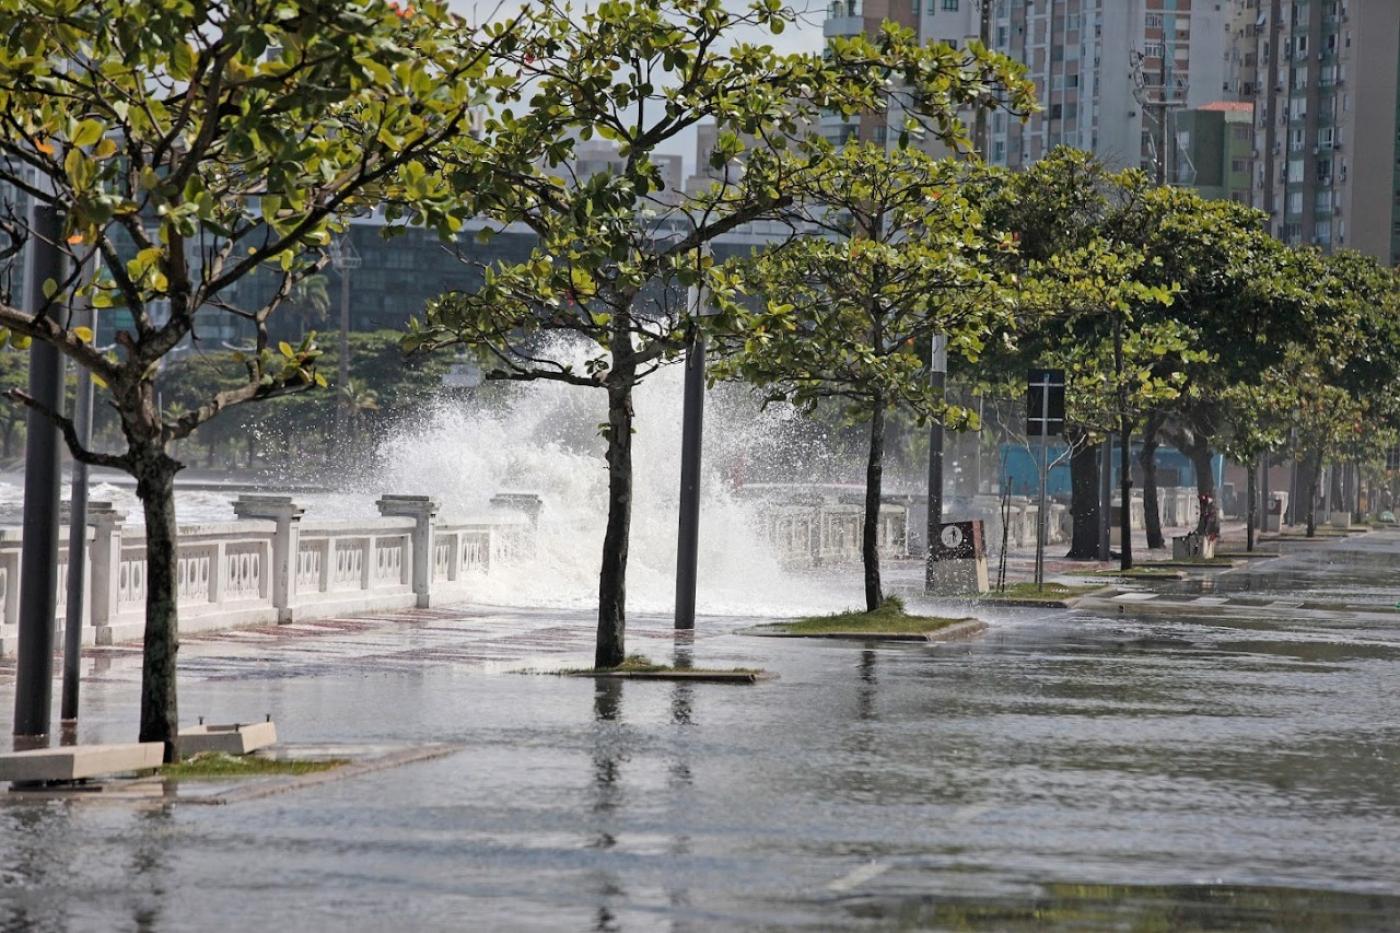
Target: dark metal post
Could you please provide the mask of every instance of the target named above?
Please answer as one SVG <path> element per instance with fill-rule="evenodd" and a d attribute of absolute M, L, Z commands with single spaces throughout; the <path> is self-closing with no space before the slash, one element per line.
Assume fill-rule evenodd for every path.
<path fill-rule="evenodd" d="M 58 428 L 44 415 L 32 409 L 27 413 L 19 625 L 14 735 L 38 741 L 46 741 L 50 727 L 53 657 L 55 628 L 61 474 Z M 31 240 L 25 281 L 29 310 L 37 314 L 47 302 L 42 289 L 46 280 L 62 280 L 61 219 L 56 207 L 36 202 L 31 209 Z M 57 413 L 63 411 L 63 360 L 54 345 L 36 339 L 30 348 L 29 396 Z"/>
<path fill-rule="evenodd" d="M 685 363 L 677 567 L 676 576 L 675 627 L 678 631 L 694 629 L 698 566 L 698 543 L 706 356 L 705 338 L 697 322 L 692 325 Z"/>
<path fill-rule="evenodd" d="M 926 562 L 925 591 L 929 593 L 936 591 L 938 584 L 935 568 L 936 542 L 941 532 L 943 517 L 943 471 L 944 437 L 943 414 L 931 421 L 928 477 L 926 536 L 925 535 Z M 941 401 L 946 398 L 947 347 L 947 336 L 935 333 L 932 343 L 930 366 L 930 384 L 936 397 Z"/>
<path fill-rule="evenodd" d="M 1050 390 L 1047 384 L 1042 393 L 1042 407 L 1040 436 L 1041 456 L 1040 482 L 1037 521 L 1037 542 L 1035 564 L 1035 579 L 1038 589 L 1043 589 L 1044 577 L 1044 557 L 1046 546 L 1048 519 L 1046 512 L 1049 463 L 1048 452 L 1048 434 Z"/>
<path fill-rule="evenodd" d="M 1099 544 L 1098 560 L 1105 561 L 1111 560 L 1111 523 L 1113 434 L 1106 431 L 1101 454 Z"/>
<path fill-rule="evenodd" d="M 79 709 L 81 638 L 84 603 L 84 571 L 87 565 L 87 543 L 86 538 L 89 488 L 87 464 L 74 460 L 72 468 L 68 563 L 63 659 L 61 722 L 72 723 L 78 719 Z M 79 442 L 85 447 L 90 447 L 93 415 L 93 384 L 90 372 L 84 367 L 78 367 L 74 420 Z M 83 323 L 95 332 L 95 314 L 88 307 Z"/>
<path fill-rule="evenodd" d="M 1127 391 L 1123 379 L 1124 364 L 1123 355 L 1122 320 L 1120 315 L 1115 321 L 1115 370 L 1118 381 L 1118 397 L 1120 420 L 1119 442 L 1120 446 L 1120 487 L 1121 491 L 1120 530 L 1120 569 L 1125 572 L 1133 567 L 1131 532 L 1131 474 L 1130 451 L 1131 423 L 1127 408 Z"/>

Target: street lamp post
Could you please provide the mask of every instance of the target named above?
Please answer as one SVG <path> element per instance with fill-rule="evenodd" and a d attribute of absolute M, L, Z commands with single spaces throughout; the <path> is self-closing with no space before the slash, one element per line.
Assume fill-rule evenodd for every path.
<path fill-rule="evenodd" d="M 24 581 L 20 593 L 14 732 L 16 738 L 37 744 L 46 743 L 50 728 L 56 604 L 61 472 L 58 429 L 49 416 L 31 408 L 27 414 L 21 566 Z M 25 280 L 28 306 L 37 315 L 46 309 L 45 282 L 63 280 L 62 219 L 56 206 L 36 200 L 31 207 L 29 254 Z M 62 412 L 64 399 L 64 361 L 53 344 L 35 339 L 30 348 L 29 397 L 52 412 Z"/>

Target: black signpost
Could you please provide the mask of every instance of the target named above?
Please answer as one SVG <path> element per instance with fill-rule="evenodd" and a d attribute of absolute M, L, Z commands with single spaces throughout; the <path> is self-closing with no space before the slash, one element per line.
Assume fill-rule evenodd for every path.
<path fill-rule="evenodd" d="M 1040 482 L 1035 565 L 1035 581 L 1038 588 L 1043 589 L 1047 521 L 1048 437 L 1063 435 L 1065 412 L 1065 374 L 1063 370 L 1037 369 L 1028 372 L 1027 413 L 1027 438 L 1038 436 L 1040 440 Z"/>

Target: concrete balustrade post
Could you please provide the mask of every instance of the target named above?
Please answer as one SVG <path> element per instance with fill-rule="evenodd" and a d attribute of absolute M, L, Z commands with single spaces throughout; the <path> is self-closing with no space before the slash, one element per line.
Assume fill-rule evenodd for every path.
<path fill-rule="evenodd" d="M 112 627 L 118 611 L 121 553 L 121 529 L 127 513 L 115 508 L 111 502 L 88 502 L 88 523 L 94 527 L 94 536 L 89 554 L 90 566 L 90 622 L 94 630 L 94 643 L 101 645 L 112 644 Z"/>
<path fill-rule="evenodd" d="M 431 604 L 431 584 L 433 564 L 433 523 L 439 504 L 429 496 L 385 494 L 376 503 L 382 517 L 411 517 L 416 521 L 411 537 L 411 581 L 418 608 L 428 608 Z"/>
<path fill-rule="evenodd" d="M 241 519 L 258 519 L 275 521 L 275 528 L 272 551 L 271 590 L 272 602 L 277 611 L 278 623 L 285 624 L 293 621 L 297 602 L 297 563 L 300 546 L 300 522 L 305 510 L 294 503 L 290 496 L 259 495 L 243 494 L 234 503 L 235 515 Z"/>

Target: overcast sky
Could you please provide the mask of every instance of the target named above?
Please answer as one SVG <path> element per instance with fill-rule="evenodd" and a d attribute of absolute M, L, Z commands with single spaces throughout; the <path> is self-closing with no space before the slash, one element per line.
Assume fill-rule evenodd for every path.
<path fill-rule="evenodd" d="M 824 0 L 786 0 L 799 14 L 799 22 L 791 26 L 780 35 L 768 35 L 763 38 L 776 49 L 785 52 L 818 50 L 822 44 L 822 22 L 827 4 Z M 679 136 L 670 146 L 662 147 L 662 151 L 683 156 L 686 175 L 694 172 L 695 150 L 695 137 L 692 131 Z M 497 3 L 483 3 L 476 0 L 449 0 L 450 6 L 456 11 L 469 17 L 476 13 L 487 15 L 498 8 Z M 741 9 L 748 7 L 747 0 L 727 0 L 726 7 Z M 502 6 L 519 6 L 519 0 L 505 0 Z"/>

